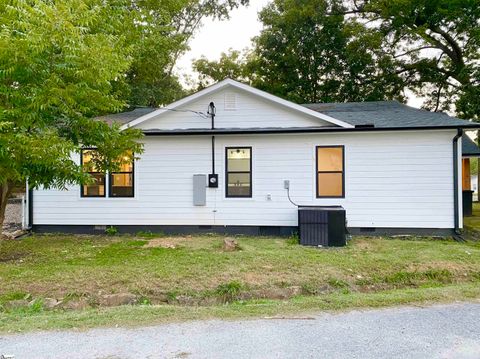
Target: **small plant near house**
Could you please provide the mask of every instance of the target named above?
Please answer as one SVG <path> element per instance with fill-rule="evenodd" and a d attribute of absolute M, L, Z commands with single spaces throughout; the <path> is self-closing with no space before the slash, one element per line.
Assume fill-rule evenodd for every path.
<path fill-rule="evenodd" d="M 223 301 L 227 303 L 230 302 L 234 301 L 238 296 L 243 286 L 242 285 L 239 281 L 232 281 L 227 283 L 221 284 L 217 287 L 215 292 L 219 297 L 223 298 Z"/>
<path fill-rule="evenodd" d="M 287 244 L 292 245 L 299 245 L 300 243 L 300 238 L 298 232 L 295 232 L 286 240 Z"/>
<path fill-rule="evenodd" d="M 105 229 L 105 234 L 110 236 L 114 236 L 118 234 L 118 230 L 117 228 L 113 226 L 110 226 Z"/>

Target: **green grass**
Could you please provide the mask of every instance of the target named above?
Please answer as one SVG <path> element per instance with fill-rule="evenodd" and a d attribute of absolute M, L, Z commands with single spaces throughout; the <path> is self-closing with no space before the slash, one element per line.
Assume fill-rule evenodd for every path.
<path fill-rule="evenodd" d="M 127 324 L 220 317 L 229 318 L 273 315 L 303 311 L 390 305 L 414 302 L 470 299 L 480 297 L 480 242 L 471 241 L 462 244 L 449 239 L 414 238 L 406 239 L 356 237 L 344 248 L 317 249 L 295 245 L 294 241 L 277 238 L 253 237 L 235 237 L 241 250 L 230 252 L 222 251 L 223 236 L 168 237 L 163 234 L 157 238 L 152 233 L 141 233 L 141 237 L 123 236 L 79 236 L 63 235 L 33 236 L 17 241 L 0 241 L 0 331 Z M 43 298 L 55 298 L 69 301 L 83 299 L 94 306 L 99 295 L 125 292 L 135 293 L 143 305 L 113 308 L 90 308 L 83 311 L 43 310 L 41 303 Z M 8 309 L 9 301 L 25 299 L 34 300 L 36 304 L 26 308 Z M 154 305 L 165 301 L 170 304 Z"/>
<path fill-rule="evenodd" d="M 480 234 L 480 202 L 475 202 L 474 201 L 473 206 L 472 216 L 468 217 L 464 217 L 464 226 L 467 231 L 471 231 L 476 232 L 473 234 Z"/>

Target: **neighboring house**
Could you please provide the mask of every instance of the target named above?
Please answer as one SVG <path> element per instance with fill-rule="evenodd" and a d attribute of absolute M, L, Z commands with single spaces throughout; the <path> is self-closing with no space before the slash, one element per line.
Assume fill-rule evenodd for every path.
<path fill-rule="evenodd" d="M 471 159 L 475 159 L 480 157 L 480 149 L 471 138 L 467 136 L 462 136 L 462 149 L 463 175 L 462 173 L 463 181 L 463 190 L 471 190 L 477 193 L 477 175 L 471 173 L 470 167 L 470 163 Z"/>
<path fill-rule="evenodd" d="M 462 227 L 462 129 L 477 128 L 475 124 L 437 113 L 415 109 L 396 102 L 380 102 L 298 105 L 232 80 L 227 79 L 161 109 L 140 109 L 127 113 L 105 116 L 104 120 L 120 122 L 124 128 L 132 127 L 143 130 L 145 151 L 132 166 L 124 166 L 121 172 L 112 174 L 91 173 L 98 181 L 96 185 L 75 186 L 65 190 L 34 190 L 31 196 L 31 222 L 34 231 L 88 232 L 103 231 L 106 226 L 116 226 L 120 231 L 133 232 L 140 230 L 162 231 L 166 233 L 209 232 L 288 235 L 297 229 L 297 207 L 290 201 L 300 205 L 342 205 L 346 210 L 348 226 L 352 233 L 450 233 Z M 216 106 L 214 122 L 207 111 L 211 102 Z M 89 161 L 89 150 L 85 150 L 80 161 Z M 285 180 L 289 185 L 289 201 Z"/>
<path fill-rule="evenodd" d="M 464 213 L 472 215 L 472 207 L 471 202 L 472 194 L 476 194 L 472 197 L 478 198 L 477 193 L 477 189 L 478 179 L 477 175 L 471 173 L 471 159 L 477 159 L 480 155 L 480 149 L 469 136 L 463 136 L 462 143 L 462 188 L 464 192 L 463 201 L 464 199 Z"/>

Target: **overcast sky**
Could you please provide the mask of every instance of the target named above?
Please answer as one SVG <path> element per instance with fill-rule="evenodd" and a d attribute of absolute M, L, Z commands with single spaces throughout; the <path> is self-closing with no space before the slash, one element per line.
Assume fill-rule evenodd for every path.
<path fill-rule="evenodd" d="M 212 60 L 219 58 L 221 53 L 228 51 L 229 47 L 235 50 L 241 50 L 249 46 L 251 42 L 251 38 L 259 34 L 262 26 L 258 19 L 258 13 L 265 5 L 269 3 L 269 0 L 250 0 L 250 5 L 231 11 L 230 16 L 230 20 L 222 21 L 216 21 L 209 19 L 205 20 L 203 26 L 197 33 L 190 43 L 191 50 L 187 52 L 184 56 L 180 58 L 177 64 L 177 73 L 182 74 L 192 74 L 191 63 L 193 59 L 198 59 L 203 55 Z"/>
<path fill-rule="evenodd" d="M 180 76 L 183 74 L 192 75 L 193 71 L 191 66 L 192 60 L 200 58 L 203 55 L 211 60 L 218 59 L 222 52 L 226 52 L 231 48 L 235 50 L 242 50 L 251 45 L 251 38 L 259 34 L 262 28 L 262 24 L 258 21 L 258 13 L 270 0 L 250 0 L 250 5 L 231 11 L 229 20 L 223 21 L 216 21 L 209 19 L 205 20 L 204 23 L 190 43 L 190 50 L 179 59 L 176 66 L 176 71 Z M 420 107 L 423 101 L 410 94 L 408 104 L 415 107 Z"/>

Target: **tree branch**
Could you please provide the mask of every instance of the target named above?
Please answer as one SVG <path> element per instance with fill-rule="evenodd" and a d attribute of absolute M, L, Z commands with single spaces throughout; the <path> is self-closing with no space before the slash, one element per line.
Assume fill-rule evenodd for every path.
<path fill-rule="evenodd" d="M 424 46 L 414 49 L 410 50 L 400 54 L 394 55 L 394 58 L 398 58 L 412 53 L 417 52 L 424 49 L 433 48 L 437 48 L 437 47 L 429 45 L 425 46 Z"/>
<path fill-rule="evenodd" d="M 434 112 L 438 112 L 439 107 L 440 103 L 441 92 L 443 87 L 443 84 L 440 84 L 440 85 L 437 92 L 436 99 L 436 104 Z"/>

